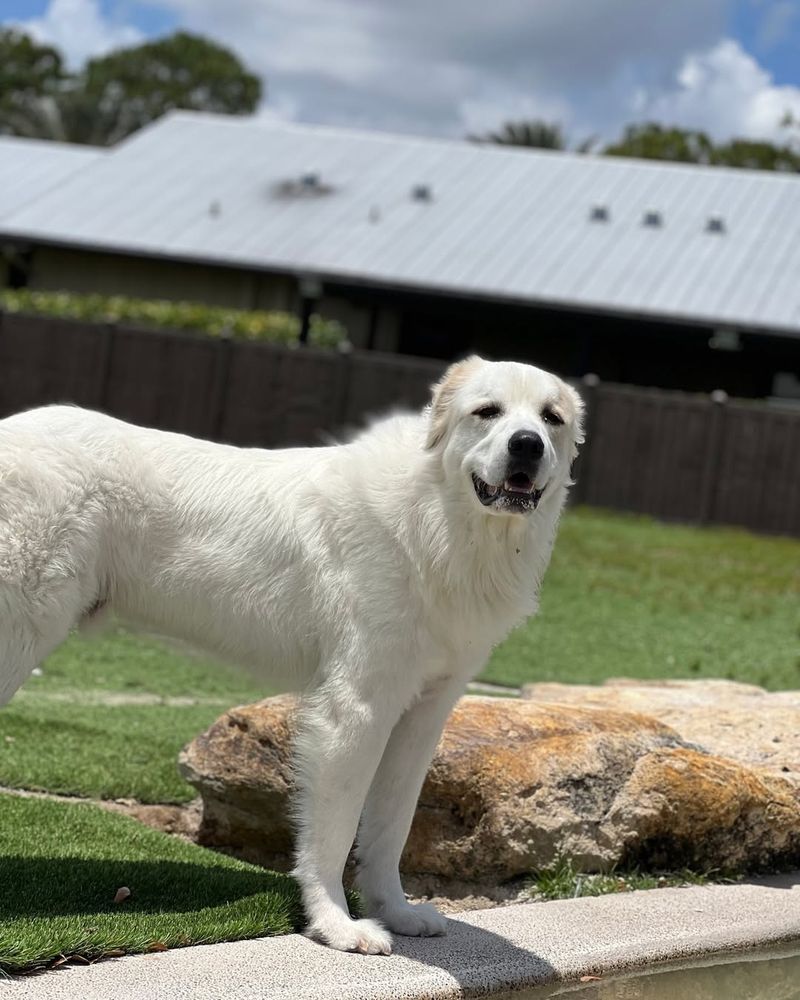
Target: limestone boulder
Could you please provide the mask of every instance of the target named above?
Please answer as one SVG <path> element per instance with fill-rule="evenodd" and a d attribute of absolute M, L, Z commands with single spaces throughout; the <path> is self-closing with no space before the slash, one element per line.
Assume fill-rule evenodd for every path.
<path fill-rule="evenodd" d="M 800 691 L 769 692 L 758 686 L 718 679 L 644 681 L 615 677 L 598 686 L 549 683 L 529 684 L 522 689 L 522 697 L 534 701 L 616 711 L 644 713 L 672 727 L 687 741 L 699 745 L 708 752 L 768 770 L 800 785 Z"/>
<path fill-rule="evenodd" d="M 199 843 L 223 849 L 244 859 L 283 870 L 290 865 L 293 836 L 288 810 L 292 779 L 290 756 L 296 698 L 286 695 L 267 699 L 256 704 L 234 708 L 225 713 L 207 730 L 184 748 L 178 762 L 180 772 L 201 794 L 203 810 L 197 836 Z"/>
<path fill-rule="evenodd" d="M 402 862 L 403 871 L 463 879 L 501 881 L 551 864 L 560 856 L 570 856 L 586 870 L 604 870 L 615 864 L 637 863 L 647 866 L 756 870 L 772 865 L 800 865 L 800 801 L 796 788 L 779 773 L 704 751 L 669 725 L 651 715 L 602 707 L 500 698 L 466 697 L 455 707 L 426 778 Z M 267 865 L 285 867 L 290 855 L 292 839 L 288 802 L 291 786 L 290 759 L 295 701 L 287 696 L 229 711 L 184 750 L 179 767 L 204 799 L 199 841 Z"/>

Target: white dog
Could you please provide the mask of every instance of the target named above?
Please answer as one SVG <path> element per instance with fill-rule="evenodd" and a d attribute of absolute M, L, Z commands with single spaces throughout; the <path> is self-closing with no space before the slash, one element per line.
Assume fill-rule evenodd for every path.
<path fill-rule="evenodd" d="M 297 869 L 311 936 L 337 949 L 389 954 L 392 931 L 403 935 L 442 935 L 447 924 L 433 907 L 406 902 L 397 868 L 424 775 L 450 708 L 500 639 L 535 610 L 581 433 L 581 399 L 554 375 L 524 364 L 486 362 L 474 356 L 449 368 L 423 414 L 389 417 L 346 445 L 273 451 L 235 448 L 127 424 L 98 413 L 56 405 L 0 420 L 0 705 L 7 701 L 36 667 L 70 632 L 108 609 L 128 622 L 185 640 L 306 692 L 298 724 L 297 753 Z M 358 829 L 358 883 L 369 918 L 350 919 L 340 878 Z"/>

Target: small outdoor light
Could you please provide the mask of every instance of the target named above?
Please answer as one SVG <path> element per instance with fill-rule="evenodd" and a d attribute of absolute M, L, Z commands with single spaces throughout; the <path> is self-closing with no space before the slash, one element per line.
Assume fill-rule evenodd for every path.
<path fill-rule="evenodd" d="M 713 334 L 707 343 L 711 349 L 734 352 L 742 350 L 742 345 L 740 335 L 738 331 L 734 329 L 717 329 Z"/>
<path fill-rule="evenodd" d="M 298 282 L 298 286 L 301 297 L 305 299 L 316 299 L 320 297 L 322 293 L 322 284 L 319 278 L 315 275 L 304 274 L 299 276 Z"/>

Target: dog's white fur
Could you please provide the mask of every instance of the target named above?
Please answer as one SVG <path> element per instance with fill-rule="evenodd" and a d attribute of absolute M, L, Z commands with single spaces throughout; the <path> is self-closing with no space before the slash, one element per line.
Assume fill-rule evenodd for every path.
<path fill-rule="evenodd" d="M 450 708 L 500 639 L 536 609 L 540 583 L 549 559 L 580 432 L 581 401 L 567 384 L 532 366 L 469 359 L 449 369 L 423 414 L 390 417 L 343 446 L 270 451 L 230 447 L 138 427 L 80 408 L 49 406 L 0 421 L 0 704 L 5 703 L 71 629 L 107 607 L 124 620 L 195 644 L 304 691 L 297 742 L 298 876 L 312 936 L 338 949 L 388 954 L 392 931 L 413 936 L 445 933 L 445 921 L 433 907 L 408 905 L 398 877 L 398 864 L 425 772 Z M 502 483 L 510 436 L 517 429 L 534 429 L 546 443 L 535 485 L 547 485 L 538 508 L 526 514 L 496 512 L 478 502 L 471 475 Z M 340 879 L 361 815 L 358 882 L 369 918 L 350 919 Z M 503 413 L 487 421 L 473 412 L 491 402 Z M 554 427 L 542 418 L 548 406 L 565 422 Z"/>

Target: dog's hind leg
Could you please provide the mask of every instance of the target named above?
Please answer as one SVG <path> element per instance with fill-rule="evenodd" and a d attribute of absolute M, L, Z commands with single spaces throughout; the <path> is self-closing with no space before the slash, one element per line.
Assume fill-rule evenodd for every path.
<path fill-rule="evenodd" d="M 68 635 L 69 624 L 55 634 L 49 630 L 47 635 L 37 634 L 32 630 L 21 627 L 19 623 L 9 624 L 3 620 L 0 624 L 0 706 L 6 704 L 30 676 L 33 671 L 52 650 L 56 648 Z"/>
<path fill-rule="evenodd" d="M 354 840 L 363 803 L 390 732 L 408 699 L 382 696 L 379 677 L 368 681 L 354 670 L 329 672 L 329 680 L 307 697 L 300 714 L 295 744 L 297 756 L 297 855 L 294 873 L 300 884 L 308 922 L 307 934 L 338 950 L 377 954 L 391 953 L 391 936 L 378 922 L 368 919 L 354 920 L 350 917 L 342 884 L 344 866 Z M 363 687 L 370 691 L 359 689 L 358 676 Z"/>
<path fill-rule="evenodd" d="M 79 589 L 74 586 L 64 587 L 47 601 L 30 601 L 20 587 L 0 584 L 0 706 L 8 702 L 45 658 L 66 640 L 72 627 L 78 622 L 81 600 Z"/>
<path fill-rule="evenodd" d="M 426 904 L 411 905 L 406 901 L 399 875 L 399 862 L 411 824 L 422 783 L 445 722 L 455 702 L 464 690 L 464 678 L 444 678 L 408 708 L 394 727 L 368 794 L 358 837 L 358 867 L 357 884 L 365 904 L 365 912 L 396 933 L 414 937 L 446 934 L 446 921 L 433 906 Z"/>

